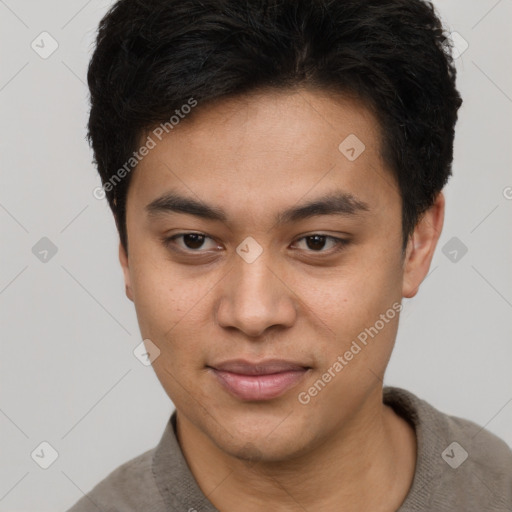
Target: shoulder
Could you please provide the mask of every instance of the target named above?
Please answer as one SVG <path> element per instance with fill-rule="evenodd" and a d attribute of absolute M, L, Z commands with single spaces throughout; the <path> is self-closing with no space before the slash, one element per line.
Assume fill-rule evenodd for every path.
<path fill-rule="evenodd" d="M 413 505 L 420 504 L 438 512 L 453 510 L 506 512 L 512 510 L 512 450 L 503 440 L 483 427 L 469 420 L 442 412 L 426 401 L 403 389 L 387 387 L 384 391 L 384 401 L 415 426 L 418 445 L 416 473 L 410 498 L 402 510 L 406 511 L 414 509 Z"/>
<path fill-rule="evenodd" d="M 161 505 L 161 498 L 153 476 L 152 467 L 153 458 L 156 447 L 126 462 L 114 470 L 68 510 L 68 512 L 127 512 L 143 510 L 150 511 Z"/>
<path fill-rule="evenodd" d="M 473 490 L 469 494 L 475 493 L 476 488 L 493 502 L 496 508 L 491 510 L 512 510 L 512 450 L 504 441 L 483 427 L 469 420 L 454 416 L 444 415 L 450 443 L 442 453 L 442 458 L 449 467 L 446 481 L 460 485 L 472 486 Z"/>

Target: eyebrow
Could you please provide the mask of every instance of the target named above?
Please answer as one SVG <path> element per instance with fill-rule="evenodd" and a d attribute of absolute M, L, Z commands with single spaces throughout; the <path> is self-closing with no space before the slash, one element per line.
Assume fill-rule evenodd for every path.
<path fill-rule="evenodd" d="M 276 219 L 276 224 L 282 224 L 295 222 L 319 215 L 337 215 L 349 217 L 370 211 L 368 204 L 349 193 L 341 191 L 335 191 L 299 206 L 295 206 L 277 214 Z M 174 192 L 169 192 L 157 198 L 147 205 L 145 209 L 150 217 L 154 217 L 170 213 L 179 213 L 191 215 L 205 219 L 227 223 L 228 218 L 225 212 L 220 208 L 189 197 L 183 196 Z"/>

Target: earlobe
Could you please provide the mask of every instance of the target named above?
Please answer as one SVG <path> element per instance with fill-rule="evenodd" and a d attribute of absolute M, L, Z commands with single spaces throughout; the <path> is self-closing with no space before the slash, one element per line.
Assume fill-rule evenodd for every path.
<path fill-rule="evenodd" d="M 428 273 L 437 243 L 441 234 L 444 220 L 445 202 L 444 196 L 441 191 L 436 198 L 434 203 L 422 216 L 418 222 L 412 235 L 409 240 L 404 261 L 403 284 L 402 295 L 406 298 L 413 298 L 417 293 L 420 285 Z"/>
<path fill-rule="evenodd" d="M 128 257 L 124 248 L 121 242 L 119 244 L 119 259 L 123 272 L 125 284 L 125 292 L 127 297 L 133 302 L 134 298 L 133 291 L 131 285 L 131 280 L 129 266 L 129 262 Z"/>

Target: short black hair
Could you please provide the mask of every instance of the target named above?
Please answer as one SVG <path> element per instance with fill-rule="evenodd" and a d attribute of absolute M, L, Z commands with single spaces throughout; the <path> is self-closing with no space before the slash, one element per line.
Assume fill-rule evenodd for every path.
<path fill-rule="evenodd" d="M 403 251 L 421 215 L 431 206 L 451 174 L 455 122 L 462 101 L 455 85 L 456 71 L 451 53 L 451 42 L 431 2 L 419 0 L 118 0 L 100 21 L 95 49 L 87 71 L 91 106 L 87 134 L 106 196 L 114 215 L 121 242 L 127 252 L 126 199 L 132 168 L 137 168 L 133 155 L 144 133 L 163 122 L 167 132 L 174 127 L 171 117 L 186 110 L 184 105 L 195 105 L 188 118 L 204 105 L 226 98 L 267 89 L 283 90 L 306 87 L 358 96 L 376 114 L 382 132 L 382 155 L 398 183 L 402 200 Z"/>

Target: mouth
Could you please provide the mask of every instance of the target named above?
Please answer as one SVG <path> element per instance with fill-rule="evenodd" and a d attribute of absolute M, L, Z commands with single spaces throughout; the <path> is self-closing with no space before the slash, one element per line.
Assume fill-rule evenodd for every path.
<path fill-rule="evenodd" d="M 244 360 L 232 360 L 206 367 L 213 373 L 221 386 L 232 395 L 244 401 L 263 401 L 279 397 L 297 385 L 312 368 L 299 363 L 281 360 L 269 360 L 252 363 Z"/>

